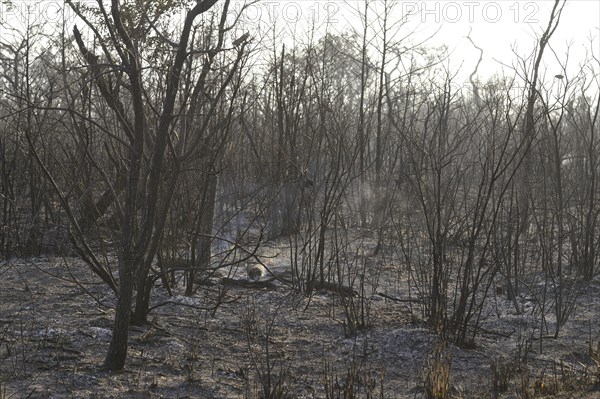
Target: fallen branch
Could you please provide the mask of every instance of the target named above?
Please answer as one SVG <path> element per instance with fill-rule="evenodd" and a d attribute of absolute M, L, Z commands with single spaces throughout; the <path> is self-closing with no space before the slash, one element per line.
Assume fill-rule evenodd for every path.
<path fill-rule="evenodd" d="M 405 299 L 394 297 L 384 293 L 378 292 L 377 294 L 382 297 L 396 302 L 405 303 L 417 303 L 422 304 L 425 302 L 424 301 L 417 299 Z"/>
<path fill-rule="evenodd" d="M 276 285 L 272 282 L 276 279 L 273 278 L 268 280 L 260 281 L 252 281 L 225 277 L 221 279 L 221 283 L 224 285 L 237 287 L 259 289 L 265 288 L 270 289 L 276 289 Z"/>
<path fill-rule="evenodd" d="M 348 286 L 344 286 L 340 284 L 328 282 L 316 282 L 313 288 L 316 291 L 330 291 L 338 294 L 344 296 L 351 297 L 359 295 L 353 288 Z"/>

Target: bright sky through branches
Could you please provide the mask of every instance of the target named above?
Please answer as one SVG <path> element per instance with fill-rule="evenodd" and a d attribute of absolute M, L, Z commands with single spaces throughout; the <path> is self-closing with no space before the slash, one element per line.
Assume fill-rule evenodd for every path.
<path fill-rule="evenodd" d="M 469 33 L 475 44 L 485 52 L 479 70 L 479 75 L 482 79 L 503 72 L 512 76 L 512 68 L 519 57 L 526 58 L 532 55 L 538 40 L 547 25 L 554 0 L 528 1 L 524 0 L 470 1 L 387 1 L 391 8 L 389 25 L 403 23 L 402 28 L 396 31 L 395 36 L 404 37 L 410 32 L 417 32 L 411 36 L 415 42 L 433 35 L 425 44 L 434 47 L 447 46 L 450 53 L 450 67 L 462 70 L 458 76 L 467 79 L 477 62 L 479 53 L 466 37 Z M 302 38 L 314 25 L 317 37 L 325 31 L 341 33 L 350 30 L 362 33 L 364 6 L 364 1 L 332 1 L 318 0 L 266 1 L 256 3 L 246 10 L 247 18 L 246 29 L 263 32 L 276 26 L 277 33 L 275 41 L 288 44 L 302 42 Z M 551 40 L 544 61 L 549 77 L 564 73 L 557 59 L 564 63 L 569 50 L 567 73 L 576 73 L 590 52 L 600 58 L 600 2 L 593 0 L 567 0 L 559 26 Z M 372 32 L 377 31 L 383 8 L 384 0 L 370 0 L 367 19 Z M 234 3 L 233 9 L 241 9 L 242 2 Z M 375 38 L 370 44 L 377 46 Z"/>
<path fill-rule="evenodd" d="M 412 32 L 411 39 L 416 42 L 427 39 L 425 45 L 434 47 L 447 46 L 450 56 L 448 68 L 458 71 L 457 80 L 466 81 L 477 62 L 479 53 L 466 37 L 469 33 L 475 44 L 485 51 L 478 75 L 483 80 L 495 73 L 513 75 L 511 69 L 518 61 L 519 57 L 526 58 L 532 55 L 538 39 L 547 25 L 554 0 L 519 0 L 399 1 L 387 0 L 390 11 L 388 24 L 393 32 L 393 40 L 399 40 Z M 265 50 L 306 43 L 312 29 L 314 41 L 327 32 L 340 33 L 352 30 L 362 35 L 365 2 L 354 0 L 343 1 L 313 0 L 260 0 L 246 8 L 242 20 L 231 33 L 230 41 L 248 31 L 257 45 Z M 546 50 L 543 72 L 548 80 L 558 74 L 575 74 L 591 53 L 600 59 L 600 0 L 567 0 L 559 26 L 550 42 L 551 49 Z M 70 32 L 77 18 L 62 0 L 0 0 L 0 33 L 4 39 L 9 33 L 9 27 L 26 29 L 27 23 L 60 23 L 63 16 L 67 22 L 67 31 Z M 369 0 L 368 21 L 371 48 L 377 50 L 384 0 Z M 232 22 L 248 1 L 232 0 L 229 14 Z M 94 7 L 96 0 L 81 0 L 80 3 Z M 559 64 L 567 62 L 567 49 L 569 53 L 566 73 Z M 178 14 L 183 21 L 185 10 Z"/>

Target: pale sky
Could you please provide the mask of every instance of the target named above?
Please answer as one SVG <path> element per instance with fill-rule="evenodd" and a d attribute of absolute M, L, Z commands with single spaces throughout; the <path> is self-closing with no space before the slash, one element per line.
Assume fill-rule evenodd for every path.
<path fill-rule="evenodd" d="M 484 76 L 497 72 L 502 67 L 500 62 L 511 64 L 516 60 L 516 54 L 526 57 L 532 54 L 538 38 L 547 26 L 554 1 L 545 0 L 543 1 L 511 1 L 481 2 L 483 7 L 474 9 L 473 13 L 475 17 L 472 23 L 468 21 L 468 13 L 463 16 L 464 21 L 439 23 L 441 30 L 434 40 L 448 45 L 456 61 L 464 59 L 465 68 L 470 69 L 475 65 L 479 54 L 465 37 L 472 27 L 471 37 L 476 44 L 485 51 L 479 73 Z M 566 54 L 569 49 L 569 57 L 567 70 L 573 72 L 585 58 L 586 51 L 593 50 L 596 57 L 600 57 L 600 2 L 591 0 L 571 0 L 566 3 L 558 28 L 550 40 L 550 45 L 554 50 L 556 57 L 548 48 L 545 53 L 544 62 L 552 75 L 563 73 L 560 66 L 556 61 L 557 56 L 563 62 L 567 59 Z M 447 2 L 458 4 L 460 2 Z M 448 9 L 448 13 L 454 10 Z M 484 8 L 487 3 L 488 9 Z"/>
<path fill-rule="evenodd" d="M 427 44 L 434 46 L 447 45 L 451 54 L 450 64 L 457 68 L 466 79 L 475 66 L 479 53 L 465 37 L 472 28 L 471 38 L 485 51 L 478 75 L 483 79 L 502 70 L 501 61 L 511 66 L 517 59 L 515 53 L 523 57 L 530 56 L 541 32 L 545 29 L 554 0 L 465 0 L 415 1 L 399 0 L 394 2 L 394 7 L 390 15 L 390 24 L 406 21 L 395 35 L 400 36 L 416 31 L 413 40 L 438 32 Z M 310 26 L 314 26 L 318 37 L 326 30 L 340 33 L 352 28 L 362 33 L 362 23 L 360 15 L 364 9 L 364 0 L 260 0 L 246 10 L 244 24 L 230 34 L 233 36 L 248 32 L 267 49 L 272 48 L 272 40 L 277 42 L 276 48 L 280 48 L 281 43 L 292 44 L 294 40 L 301 42 L 307 40 L 307 32 Z M 560 24 L 550 43 L 557 56 L 548 49 L 544 58 L 545 72 L 551 76 L 564 73 L 555 58 L 565 61 L 567 48 L 571 45 L 567 75 L 575 72 L 591 50 L 600 59 L 600 0 L 567 0 Z M 63 0 L 9 0 L 0 0 L 0 35 L 7 24 L 15 26 L 25 25 L 28 10 L 31 18 L 41 21 L 60 21 L 60 10 L 64 5 Z M 374 21 L 377 13 L 381 15 L 383 0 L 368 0 L 371 7 L 369 20 Z M 232 0 L 230 11 L 232 18 L 248 0 Z M 75 24 L 75 17 L 71 15 L 69 22 Z M 79 0 L 93 4 L 97 0 Z M 373 23 L 371 35 L 378 28 Z"/>
<path fill-rule="evenodd" d="M 396 1 L 390 17 L 390 24 L 407 18 L 407 22 L 397 35 L 402 36 L 411 31 L 419 32 L 413 38 L 424 37 L 437 33 L 427 44 L 434 46 L 447 45 L 451 53 L 451 65 L 461 66 L 465 80 L 476 65 L 479 53 L 466 38 L 471 29 L 471 39 L 485 51 L 478 75 L 483 79 L 495 73 L 501 73 L 503 67 L 511 74 L 510 67 L 517 60 L 517 56 L 526 57 L 531 55 L 539 37 L 547 25 L 554 0 L 447 1 L 406 1 Z M 337 1 L 315 0 L 276 1 L 264 0 L 247 9 L 246 30 L 266 32 L 276 25 L 279 30 L 276 36 L 278 42 L 290 44 L 292 35 L 301 38 L 312 22 L 321 33 L 326 29 L 333 32 L 341 32 L 352 28 L 362 33 L 362 21 L 360 15 L 364 9 L 364 0 Z M 566 51 L 570 46 L 567 73 L 574 73 L 591 50 L 600 59 L 600 0 L 567 0 L 559 26 L 550 42 L 556 57 L 548 47 L 544 58 L 545 72 L 551 76 L 564 73 L 556 60 L 557 56 L 563 62 L 566 58 Z M 383 0 L 369 0 L 371 19 L 382 9 Z M 233 9 L 240 9 L 242 2 L 233 2 Z M 500 64 L 509 64 L 508 69 Z"/>

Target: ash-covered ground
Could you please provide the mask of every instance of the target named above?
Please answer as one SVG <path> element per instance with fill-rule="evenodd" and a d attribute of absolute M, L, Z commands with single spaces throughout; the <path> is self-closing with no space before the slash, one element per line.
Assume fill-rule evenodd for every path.
<path fill-rule="evenodd" d="M 424 398 L 424 359 L 431 354 L 437 340 L 419 315 L 418 304 L 409 307 L 407 289 L 396 266 L 389 262 L 379 270 L 376 285 L 366 293 L 361 308 L 359 298 L 350 298 L 371 324 L 368 330 L 349 335 L 342 299 L 330 291 L 320 291 L 308 298 L 275 279 L 270 288 L 219 285 L 201 287 L 193 297 L 183 297 L 183 287 L 177 285 L 171 298 L 158 283 L 152 299 L 153 309 L 148 326 L 131 328 L 129 356 L 124 372 L 110 374 L 101 367 L 111 336 L 114 299 L 113 293 L 96 279 L 82 262 L 74 258 L 40 257 L 27 259 L 12 259 L 0 262 L 0 398 L 256 398 L 265 397 L 322 398 L 333 397 Z M 487 302 L 481 331 L 473 348 L 449 347 L 444 353 L 452 359 L 450 396 L 459 398 L 578 397 L 587 398 L 600 397 L 597 382 L 599 371 L 589 349 L 597 350 L 600 339 L 600 282 L 594 281 L 584 287 L 569 320 L 557 339 L 548 338 L 544 330 L 540 346 L 538 312 L 527 297 L 518 297 L 523 313 L 514 312 L 514 303 L 501 294 L 491 296 Z M 271 257 L 269 263 L 273 271 L 285 272 L 287 260 L 283 257 Z M 233 269 L 231 275 L 243 280 L 243 273 Z M 552 319 L 549 315 L 546 319 L 551 332 Z"/>

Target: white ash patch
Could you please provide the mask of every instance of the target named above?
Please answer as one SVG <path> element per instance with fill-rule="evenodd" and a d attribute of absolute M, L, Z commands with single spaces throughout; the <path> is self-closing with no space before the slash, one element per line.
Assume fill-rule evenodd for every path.
<path fill-rule="evenodd" d="M 182 295 L 174 295 L 169 301 L 178 304 L 196 306 L 202 306 L 203 302 L 202 298 L 188 296 Z"/>
<path fill-rule="evenodd" d="M 98 327 L 89 327 L 89 329 L 88 329 L 91 333 L 91 335 L 95 338 L 103 339 L 107 339 L 112 337 L 112 332 L 110 329 Z"/>

